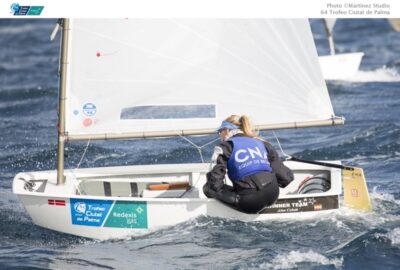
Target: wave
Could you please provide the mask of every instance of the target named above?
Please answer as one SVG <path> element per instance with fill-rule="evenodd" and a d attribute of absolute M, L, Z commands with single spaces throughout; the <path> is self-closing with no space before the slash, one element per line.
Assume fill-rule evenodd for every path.
<path fill-rule="evenodd" d="M 327 252 L 328 255 L 333 256 L 343 256 L 345 264 L 350 269 L 397 269 L 398 265 L 395 258 L 397 257 L 400 237 L 400 228 L 388 229 L 374 228 L 366 231 L 355 236 L 349 240 L 344 242 L 333 249 Z M 392 259 L 385 259 L 387 258 L 394 258 Z"/>
<path fill-rule="evenodd" d="M 351 256 L 354 254 L 358 254 L 362 255 L 363 251 L 365 252 L 365 246 L 370 240 L 374 240 L 375 238 L 374 237 L 376 233 L 382 232 L 382 230 L 374 229 L 370 229 L 372 230 L 362 232 L 352 237 L 348 240 L 343 242 L 334 248 L 330 250 L 327 251 L 327 254 L 333 255 L 337 255 L 344 254 L 347 256 Z"/>
<path fill-rule="evenodd" d="M 51 20 L 47 19 L 36 20 L 32 19 L 31 20 L 27 19 L 22 19 L 20 20 L 1 20 L 0 23 L 0 36 L 10 34 L 21 35 L 21 33 L 33 32 L 38 31 L 51 31 L 52 29 L 52 21 L 54 21 L 54 26 L 56 22 L 55 18 Z"/>
<path fill-rule="evenodd" d="M 329 258 L 315 251 L 310 250 L 305 252 L 297 251 L 291 251 L 288 253 L 278 255 L 273 258 L 271 262 L 263 263 L 259 265 L 258 269 L 296 269 L 301 268 L 307 266 L 307 268 L 317 267 L 321 265 L 328 266 L 332 266 L 337 269 L 341 268 L 343 265 L 343 257 L 333 258 Z"/>
<path fill-rule="evenodd" d="M 382 192 L 377 190 L 379 186 L 375 186 L 370 193 L 370 196 L 372 200 L 374 208 L 374 212 L 379 213 L 380 218 L 373 222 L 400 222 L 400 200 L 395 198 L 398 198 L 400 194 L 398 193 L 392 194 L 393 190 L 390 189 L 390 186 L 385 186 L 385 190 L 389 190 L 389 192 Z"/>
<path fill-rule="evenodd" d="M 338 144 L 334 145 L 321 147 L 314 149 L 308 149 L 294 154 L 294 156 L 305 159 L 318 159 L 322 160 L 333 159 L 338 159 L 342 160 L 346 159 L 354 161 L 362 159 L 369 159 L 373 158 L 377 160 L 397 159 L 400 155 L 400 144 L 392 139 L 400 137 L 400 127 L 394 124 L 389 123 L 387 124 L 383 124 L 365 129 L 363 131 L 354 129 L 349 131 Z"/>
<path fill-rule="evenodd" d="M 13 246 L 18 245 L 34 246 L 39 247 L 56 246 L 60 247 L 84 242 L 84 238 L 68 235 L 42 228 L 33 224 L 21 205 L 15 203 L 2 205 L 0 209 L 0 226 L 2 246 L 9 245 Z"/>
<path fill-rule="evenodd" d="M 47 170 L 54 169 L 56 164 L 56 153 L 57 149 L 51 145 L 39 145 L 29 144 L 23 147 L 25 150 L 21 151 L 21 147 L 19 153 L 13 152 L 12 154 L 12 150 L 8 150 L 8 155 L 2 155 L 0 161 L 1 169 L 2 173 L 6 172 L 15 174 L 21 171 L 28 171 Z"/>
<path fill-rule="evenodd" d="M 353 82 L 400 82 L 400 75 L 396 69 L 394 68 L 384 66 L 376 70 L 368 71 L 359 70 L 353 77 L 346 79 L 346 81 Z"/>
<path fill-rule="evenodd" d="M 395 228 L 382 236 L 388 238 L 393 246 L 400 246 L 400 228 Z"/>
<path fill-rule="evenodd" d="M 17 265 L 22 261 L 26 262 L 25 267 L 30 266 L 45 267 L 46 258 L 50 255 L 56 253 L 60 253 L 60 251 L 56 251 L 74 244 L 81 244 L 86 242 L 86 239 L 57 232 L 42 228 L 33 224 L 31 219 L 15 194 L 14 195 L 9 188 L 0 190 L 0 227 L 1 235 L 0 239 L 1 244 L 0 253 L 0 270 L 5 265 Z M 10 269 L 8 267 L 3 269 Z"/>

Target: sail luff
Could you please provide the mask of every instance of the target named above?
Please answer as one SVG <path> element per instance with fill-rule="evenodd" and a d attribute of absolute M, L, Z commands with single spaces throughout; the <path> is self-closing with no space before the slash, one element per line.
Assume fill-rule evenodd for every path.
<path fill-rule="evenodd" d="M 68 59 L 68 51 L 69 23 L 69 19 L 63 19 L 63 29 L 62 34 L 61 53 L 60 70 L 59 101 L 59 107 L 58 134 L 58 140 L 57 163 L 57 185 L 65 183 L 64 168 L 64 157 L 65 127 L 65 116 L 66 84 L 66 79 Z"/>

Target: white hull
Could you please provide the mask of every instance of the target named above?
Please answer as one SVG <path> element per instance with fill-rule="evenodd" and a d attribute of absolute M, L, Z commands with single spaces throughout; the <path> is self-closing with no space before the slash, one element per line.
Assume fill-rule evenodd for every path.
<path fill-rule="evenodd" d="M 50 229 L 65 233 L 98 239 L 122 238 L 127 236 L 144 234 L 160 228 L 177 224 L 202 215 L 225 218 L 230 218 L 246 221 L 262 221 L 280 218 L 306 218 L 337 210 L 339 206 L 339 197 L 342 191 L 341 170 L 312 165 L 290 162 L 286 163 L 295 171 L 296 178 L 289 186 L 282 190 L 278 201 L 274 206 L 262 210 L 260 214 L 245 214 L 237 211 L 213 199 L 206 198 L 202 191 L 208 164 L 191 164 L 157 165 L 82 169 L 66 172 L 66 185 L 56 186 L 56 171 L 28 173 L 20 173 L 14 178 L 13 190 L 20 198 L 35 224 Z M 291 194 L 305 177 L 323 173 L 330 178 L 331 186 L 329 190 L 320 193 L 302 194 Z M 162 191 L 150 191 L 145 188 L 148 183 L 170 182 L 188 180 L 193 188 L 187 192 L 178 190 Z M 111 194 L 104 195 L 103 182 L 109 183 Z M 130 185 L 131 181 L 135 183 L 139 195 L 132 195 Z M 35 182 L 35 186 L 31 192 L 28 188 L 25 181 Z"/>
<path fill-rule="evenodd" d="M 321 56 L 318 57 L 323 75 L 325 80 L 345 80 L 351 78 L 358 72 L 361 61 L 364 53 L 360 52 L 355 53 L 337 54 L 333 55 Z"/>

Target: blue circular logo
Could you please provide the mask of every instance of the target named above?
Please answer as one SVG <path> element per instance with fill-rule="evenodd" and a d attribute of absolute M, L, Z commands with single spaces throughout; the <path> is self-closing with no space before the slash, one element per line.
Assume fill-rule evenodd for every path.
<path fill-rule="evenodd" d="M 85 213 L 86 211 L 86 204 L 83 202 L 77 202 L 74 204 L 74 208 L 76 212 L 81 213 Z"/>
<path fill-rule="evenodd" d="M 13 3 L 10 8 L 12 13 L 17 13 L 20 9 L 20 5 L 17 3 Z"/>
<path fill-rule="evenodd" d="M 87 116 L 94 116 L 96 114 L 97 108 L 96 110 L 96 105 L 92 103 L 86 103 L 85 105 L 84 103 L 82 110 L 83 110 L 83 114 Z"/>

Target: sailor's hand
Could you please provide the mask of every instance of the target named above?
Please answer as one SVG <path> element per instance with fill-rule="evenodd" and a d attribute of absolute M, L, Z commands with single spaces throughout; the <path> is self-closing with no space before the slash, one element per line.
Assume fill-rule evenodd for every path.
<path fill-rule="evenodd" d="M 211 189 L 209 183 L 206 183 L 203 187 L 203 193 L 209 198 L 214 198 L 215 196 L 216 191 L 215 193 L 215 191 Z"/>

